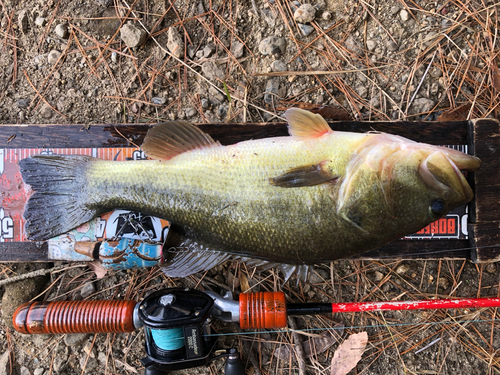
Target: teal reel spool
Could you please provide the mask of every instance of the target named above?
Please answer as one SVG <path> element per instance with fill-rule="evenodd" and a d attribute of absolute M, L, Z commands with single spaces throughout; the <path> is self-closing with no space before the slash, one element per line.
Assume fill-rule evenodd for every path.
<path fill-rule="evenodd" d="M 150 329 L 151 336 L 157 347 L 165 351 L 172 351 L 177 350 L 183 348 L 185 344 L 184 339 L 184 332 L 183 328 L 177 327 L 179 328 L 165 329 Z"/>

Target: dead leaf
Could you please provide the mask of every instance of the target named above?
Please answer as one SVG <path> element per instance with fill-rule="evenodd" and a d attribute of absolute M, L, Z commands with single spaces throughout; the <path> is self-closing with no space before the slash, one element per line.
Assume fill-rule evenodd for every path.
<path fill-rule="evenodd" d="M 345 375 L 355 368 L 357 364 L 360 360 L 368 341 L 368 337 L 367 332 L 361 332 L 357 334 L 353 334 L 337 348 L 332 359 L 331 375 Z"/>
<path fill-rule="evenodd" d="M 344 331 L 344 323 L 338 323 L 333 330 L 328 330 L 307 340 L 302 343 L 303 348 L 306 358 L 322 353 L 331 347 L 334 343 L 338 342 Z M 296 358 L 295 345 L 287 344 L 283 344 L 274 351 L 274 356 L 284 361 Z"/>
<path fill-rule="evenodd" d="M 342 108 L 338 107 L 328 106 L 321 106 L 323 107 L 309 109 L 313 113 L 320 114 L 323 118 L 332 120 L 337 121 L 352 121 L 352 118 L 349 113 Z"/>
<path fill-rule="evenodd" d="M 87 263 L 89 267 L 96 275 L 97 279 L 101 279 L 102 278 L 106 275 L 107 271 L 107 270 L 102 264 L 99 260 L 98 260 L 91 262 Z"/>
<path fill-rule="evenodd" d="M 447 110 L 449 111 L 444 111 L 437 119 L 437 121 L 466 121 L 472 104 L 468 103 L 453 109 Z"/>
<path fill-rule="evenodd" d="M 495 60 L 494 62 L 493 60 L 491 63 L 491 68 L 492 86 L 494 87 L 496 91 L 500 91 L 500 70 L 496 64 Z"/>

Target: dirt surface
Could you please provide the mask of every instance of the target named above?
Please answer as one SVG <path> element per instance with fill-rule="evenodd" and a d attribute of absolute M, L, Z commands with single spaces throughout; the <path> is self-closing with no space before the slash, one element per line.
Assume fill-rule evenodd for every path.
<path fill-rule="evenodd" d="M 383 1 L 322 0 L 311 2 L 314 12 L 295 12 L 300 3 L 280 0 L 226 1 L 109 1 L 33 1 L 3 0 L 0 33 L 0 124 L 77 124 L 156 122 L 181 118 L 197 123 L 276 121 L 289 106 L 308 108 L 329 105 L 343 109 L 343 114 L 359 120 L 435 119 L 443 113 L 456 121 L 476 117 L 496 117 L 500 76 L 496 63 L 498 5 L 488 2 Z M 291 280 L 285 284 L 277 271 L 254 272 L 232 261 L 203 274 L 177 280 L 165 277 L 158 268 L 110 273 L 98 280 L 88 268 L 75 267 L 53 274 L 40 297 L 45 300 L 130 298 L 138 301 L 151 291 L 173 286 L 239 293 L 250 286 L 252 291 L 284 290 L 291 302 L 374 301 L 456 297 L 497 296 L 499 282 L 497 265 L 475 265 L 463 260 L 366 262 L 340 261 L 318 266 L 306 284 Z M 366 330 L 369 336 L 367 349 L 353 374 L 496 374 L 500 369 L 497 352 L 500 338 L 495 309 L 447 311 L 364 313 L 295 318 L 297 328 L 316 334 L 342 321 L 346 328 L 342 337 Z M 0 374 L 142 374 L 143 333 L 121 334 L 23 336 L 12 330 L 7 319 L 0 326 Z M 218 341 L 221 347 L 235 347 L 242 352 L 248 374 L 299 374 L 299 365 L 274 355 L 275 348 L 294 341 L 290 330 L 238 334 L 236 326 L 214 322 L 215 332 L 223 334 Z M 306 360 L 308 374 L 330 374 L 331 359 L 338 344 L 333 344 L 329 349 Z M 29 282 L 20 282 L 15 289 L 0 288 L 3 314 L 21 301 L 7 297 L 14 294 L 29 299 L 35 295 L 22 294 Z M 220 374 L 225 363 L 219 360 L 209 366 L 189 370 L 190 374 Z M 14 277 L 23 267 L 0 264 L 1 278 Z"/>

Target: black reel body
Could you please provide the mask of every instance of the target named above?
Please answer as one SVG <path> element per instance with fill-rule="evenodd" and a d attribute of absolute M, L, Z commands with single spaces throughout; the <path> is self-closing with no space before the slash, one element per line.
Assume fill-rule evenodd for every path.
<path fill-rule="evenodd" d="M 212 298 L 206 294 L 195 290 L 176 288 L 166 290 L 155 292 L 148 296 L 138 305 L 137 316 L 144 328 L 146 341 L 145 345 L 147 356 L 142 361 L 146 368 L 145 375 L 158 375 L 163 374 L 167 371 L 171 371 L 207 365 L 213 359 L 216 348 L 217 338 L 211 335 L 211 319 L 210 315 L 214 302 Z"/>

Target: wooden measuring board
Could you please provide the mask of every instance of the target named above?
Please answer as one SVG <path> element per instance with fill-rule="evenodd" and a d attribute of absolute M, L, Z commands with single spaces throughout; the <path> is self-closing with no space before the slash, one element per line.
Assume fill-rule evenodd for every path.
<path fill-rule="evenodd" d="M 493 119 L 457 122 L 329 122 L 333 130 L 362 132 L 379 131 L 404 136 L 416 141 L 439 145 L 450 145 L 461 150 L 467 150 L 484 160 L 480 171 L 469 175 L 468 179 L 476 192 L 476 201 L 467 207 L 462 207 L 417 233 L 362 255 L 357 259 L 438 259 L 449 258 L 482 261 L 493 260 L 500 256 L 499 235 L 499 199 L 494 196 L 498 183 L 496 179 L 500 157 L 500 132 L 499 123 Z M 112 124 L 108 125 L 92 125 L 87 128 L 81 125 L 0 125 L 0 194 L 0 262 L 50 261 L 46 242 L 30 242 L 23 237 L 23 205 L 26 198 L 20 177 L 15 170 L 19 159 L 37 153 L 82 153 L 104 158 L 122 160 L 141 156 L 135 145 L 140 145 L 150 125 L 139 124 L 135 125 Z M 263 124 L 203 124 L 200 128 L 225 145 L 245 140 L 288 135 L 286 124 L 281 123 Z"/>

